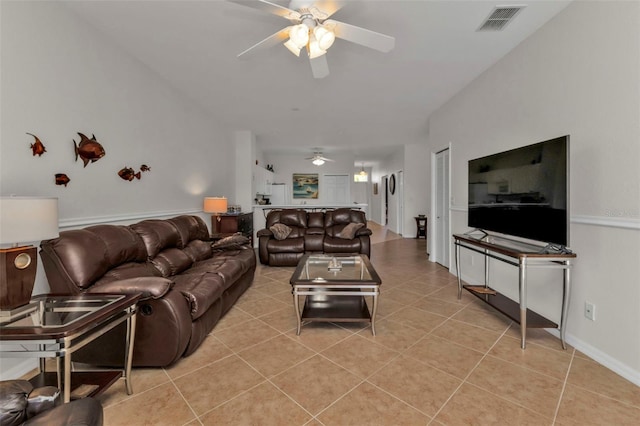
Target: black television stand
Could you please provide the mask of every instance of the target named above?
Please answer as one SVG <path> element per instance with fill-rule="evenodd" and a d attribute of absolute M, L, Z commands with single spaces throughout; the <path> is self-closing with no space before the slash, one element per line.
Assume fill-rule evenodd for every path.
<path fill-rule="evenodd" d="M 574 253 L 555 250 L 551 253 L 541 252 L 540 247 L 484 233 L 483 236 L 468 234 L 454 234 L 455 248 L 456 271 L 458 279 L 458 299 L 460 299 L 463 288 L 514 321 L 520 324 L 521 338 L 521 348 L 526 348 L 526 328 L 558 328 L 563 349 L 566 349 L 565 336 L 570 290 L 570 277 L 571 261 L 578 256 Z M 527 308 L 527 271 L 530 268 L 562 269 L 563 273 L 563 292 L 561 316 L 559 325 L 550 320 Z M 515 301 L 497 292 L 489 286 L 490 276 L 489 260 L 492 258 L 519 268 L 519 300 Z M 460 248 L 464 248 L 484 255 L 484 286 L 477 286 L 463 285 L 460 270 Z"/>

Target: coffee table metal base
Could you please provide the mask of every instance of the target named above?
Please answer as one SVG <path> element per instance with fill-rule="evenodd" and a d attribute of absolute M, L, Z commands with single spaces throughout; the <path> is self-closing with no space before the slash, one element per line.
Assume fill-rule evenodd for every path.
<path fill-rule="evenodd" d="M 297 321 L 297 335 L 300 334 L 303 322 L 370 322 L 373 336 L 375 336 L 375 320 L 377 309 L 379 290 L 379 285 L 365 284 L 342 285 L 338 288 L 332 288 L 325 284 L 317 285 L 307 284 L 294 285 L 292 290 Z M 372 308 L 371 313 L 366 303 L 366 296 L 372 296 Z M 300 296 L 304 296 L 304 308 L 300 310 Z"/>

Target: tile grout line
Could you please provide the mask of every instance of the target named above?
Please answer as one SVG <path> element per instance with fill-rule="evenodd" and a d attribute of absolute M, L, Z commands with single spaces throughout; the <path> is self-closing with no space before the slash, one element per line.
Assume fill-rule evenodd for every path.
<path fill-rule="evenodd" d="M 433 417 L 433 422 L 443 409 L 449 402 L 457 393 L 464 384 L 467 383 L 468 378 L 469 378 L 481 363 L 488 355 L 493 348 L 507 332 L 511 324 L 507 328 L 496 340 L 491 346 L 483 355 L 480 359 L 462 380 L 461 382 L 437 411 Z M 468 383 L 472 385 L 474 384 Z"/>
<path fill-rule="evenodd" d="M 558 400 L 554 414 L 553 421 L 552 425 L 556 423 L 558 414 L 560 409 L 568 381 L 568 379 L 575 356 L 576 351 L 574 347 L 572 354 L 571 359 L 569 363 L 561 391 Z"/>

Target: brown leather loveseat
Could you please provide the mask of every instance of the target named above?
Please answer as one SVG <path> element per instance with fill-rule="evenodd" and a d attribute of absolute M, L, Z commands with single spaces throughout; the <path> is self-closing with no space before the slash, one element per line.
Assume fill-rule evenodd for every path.
<path fill-rule="evenodd" d="M 62 231 L 58 238 L 41 242 L 41 253 L 44 267 L 52 292 L 62 294 L 95 293 L 143 293 L 143 299 L 139 302 L 133 358 L 133 365 L 151 367 L 166 366 L 194 352 L 219 320 L 252 283 L 256 266 L 255 252 L 247 245 L 225 250 L 216 250 L 210 245 L 208 227 L 200 217 L 183 215 L 167 220 L 147 220 L 128 226 L 98 225 L 79 230 Z M 101 337 L 102 341 L 83 348 L 74 354 L 74 360 L 97 365 L 122 365 L 123 328 Z"/>
<path fill-rule="evenodd" d="M 295 266 L 305 253 L 350 254 L 358 253 L 370 256 L 370 236 L 372 232 L 367 226 L 365 214 L 362 210 L 343 208 L 334 210 L 311 212 L 301 209 L 272 210 L 266 217 L 266 228 L 258 231 L 257 236 L 259 240 L 259 257 L 262 264 L 273 266 Z"/>

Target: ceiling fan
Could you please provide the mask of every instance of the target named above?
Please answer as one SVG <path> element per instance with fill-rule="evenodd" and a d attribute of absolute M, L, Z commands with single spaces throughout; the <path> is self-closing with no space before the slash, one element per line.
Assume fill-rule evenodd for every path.
<path fill-rule="evenodd" d="M 334 162 L 335 160 L 330 159 L 323 156 L 322 152 L 316 151 L 312 157 L 305 158 L 305 160 L 311 160 L 314 165 L 319 166 L 323 165 L 326 162 Z"/>
<path fill-rule="evenodd" d="M 390 36 L 328 18 L 335 13 L 347 3 L 343 0 L 291 0 L 288 8 L 265 0 L 228 0 L 231 2 L 243 5 L 282 17 L 290 21 L 291 25 L 279 31 L 240 53 L 238 58 L 257 48 L 271 47 L 282 42 L 293 53 L 299 57 L 301 49 L 305 48 L 309 58 L 314 78 L 325 78 L 329 73 L 328 64 L 325 54 L 336 38 L 338 38 L 383 52 L 389 52 L 395 46 L 395 38 Z"/>

